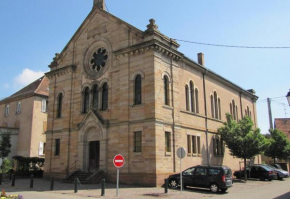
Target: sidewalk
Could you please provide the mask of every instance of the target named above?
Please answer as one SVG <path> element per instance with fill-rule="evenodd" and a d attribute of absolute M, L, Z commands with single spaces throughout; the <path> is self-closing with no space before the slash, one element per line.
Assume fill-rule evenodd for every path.
<path fill-rule="evenodd" d="M 41 192 L 57 194 L 65 198 L 70 198 L 70 196 L 78 196 L 81 198 L 87 197 L 96 198 L 101 198 L 105 199 L 110 198 L 116 198 L 116 184 L 106 183 L 106 190 L 104 198 L 101 195 L 101 184 L 94 184 L 78 185 L 78 193 L 74 194 L 74 185 L 65 183 L 57 182 L 54 183 L 54 191 L 49 191 L 50 185 L 50 181 L 42 179 L 34 179 L 34 189 L 29 189 L 30 183 L 29 179 L 16 179 L 15 187 L 11 187 L 11 182 L 4 182 L 0 185 L 1 189 L 5 189 L 7 193 L 12 194 L 16 194 L 20 192 Z M 188 188 L 181 194 L 180 190 L 172 189 L 168 189 L 168 194 L 164 194 L 164 188 L 160 188 L 150 187 L 148 188 L 128 186 L 124 185 L 120 185 L 119 194 L 119 199 L 134 199 L 138 198 L 143 199 L 157 198 L 180 199 L 188 199 L 211 198 L 220 197 L 224 194 L 220 193 L 216 194 L 212 194 L 208 189 L 204 189 Z M 249 181 L 246 183 L 242 182 L 236 182 L 233 187 L 229 189 L 227 195 L 229 195 L 234 192 L 242 192 L 246 189 L 254 189 L 252 188 L 268 185 L 274 182 L 260 181 Z M 24 199 L 27 199 L 24 194 L 23 193 Z M 286 179 L 287 182 L 290 179 Z"/>

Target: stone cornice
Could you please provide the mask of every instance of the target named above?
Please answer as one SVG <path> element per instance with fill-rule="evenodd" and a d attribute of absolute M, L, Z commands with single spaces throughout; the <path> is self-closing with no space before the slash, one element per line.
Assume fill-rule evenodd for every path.
<path fill-rule="evenodd" d="M 49 78 L 50 79 L 51 79 L 56 76 L 61 77 L 59 76 L 64 76 L 64 75 L 73 73 L 76 69 L 76 66 L 74 65 L 70 65 L 66 66 L 53 70 L 49 72 L 45 73 L 45 76 Z"/>
<path fill-rule="evenodd" d="M 126 57 L 130 55 L 133 56 L 143 53 L 147 51 L 154 51 L 162 54 L 174 59 L 176 61 L 178 61 L 182 59 L 183 58 L 183 54 L 173 49 L 171 49 L 163 44 L 157 40 L 153 40 L 146 42 L 132 46 L 125 48 L 120 50 L 114 51 L 114 55 L 119 59 L 122 57 Z"/>

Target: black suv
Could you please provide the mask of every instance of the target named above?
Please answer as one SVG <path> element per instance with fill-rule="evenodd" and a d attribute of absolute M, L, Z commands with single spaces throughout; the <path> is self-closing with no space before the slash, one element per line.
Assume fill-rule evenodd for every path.
<path fill-rule="evenodd" d="M 263 181 L 266 179 L 268 179 L 270 181 L 273 179 L 275 179 L 277 175 L 277 172 L 272 169 L 267 167 L 263 165 L 254 165 L 246 168 L 247 173 L 247 177 L 250 178 L 257 178 Z M 239 179 L 244 177 L 244 171 L 242 170 L 243 171 L 238 171 L 234 172 L 234 176 L 235 176 Z"/>
<path fill-rule="evenodd" d="M 189 168 L 182 172 L 182 179 L 184 188 L 187 186 L 200 187 L 205 188 L 209 188 L 212 192 L 216 193 L 220 190 L 225 193 L 227 189 L 232 186 L 232 172 L 230 168 L 225 166 L 207 166 L 200 165 Z M 173 188 L 177 188 L 180 183 L 180 174 L 169 175 L 169 186 Z"/>

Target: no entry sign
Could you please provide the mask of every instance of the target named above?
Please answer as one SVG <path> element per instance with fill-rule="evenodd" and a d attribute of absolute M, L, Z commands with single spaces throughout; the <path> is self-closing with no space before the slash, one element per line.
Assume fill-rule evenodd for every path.
<path fill-rule="evenodd" d="M 113 160 L 114 166 L 118 168 L 120 168 L 124 165 L 125 161 L 123 156 L 120 154 L 119 154 L 115 156 Z"/>

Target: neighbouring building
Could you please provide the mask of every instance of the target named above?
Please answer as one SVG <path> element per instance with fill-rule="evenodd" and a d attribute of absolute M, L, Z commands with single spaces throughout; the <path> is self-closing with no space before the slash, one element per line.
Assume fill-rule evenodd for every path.
<path fill-rule="evenodd" d="M 44 157 L 44 150 L 46 137 L 45 135 L 47 123 L 47 113 L 48 93 L 49 81 L 47 77 L 42 77 L 10 96 L 0 101 L 0 133 L 11 133 L 11 144 L 12 142 L 11 152 L 8 158 L 15 156 L 32 157 Z"/>
<path fill-rule="evenodd" d="M 286 135 L 289 140 L 290 140 L 290 118 L 276 118 L 275 117 L 274 122 L 275 129 L 277 129 L 281 131 Z"/>
<path fill-rule="evenodd" d="M 76 170 L 97 175 L 97 171 L 103 171 L 108 181 L 116 181 L 116 169 L 113 164 L 114 155 L 121 154 L 125 157 L 125 164 L 120 170 L 120 182 L 127 183 L 154 186 L 163 184 L 164 180 L 168 175 L 179 171 L 179 160 L 175 151 L 180 147 L 184 147 L 188 153 L 183 160 L 182 169 L 201 164 L 226 165 L 235 170 L 239 169 L 240 159 L 231 156 L 217 133 L 217 128 L 224 124 L 226 113 L 231 113 L 235 121 L 247 115 L 252 118 L 257 128 L 256 102 L 258 98 L 253 90 L 245 90 L 205 67 L 203 53 L 198 54 L 198 62 L 193 61 L 178 51 L 179 44 L 159 31 L 153 18 L 145 31 L 140 30 L 112 15 L 104 10 L 104 0 L 95 0 L 92 10 L 60 54 L 56 55 L 50 66 L 50 71 L 45 75 L 50 79 L 49 96 L 48 129 L 46 133 L 46 154 L 45 175 L 64 178 Z"/>

